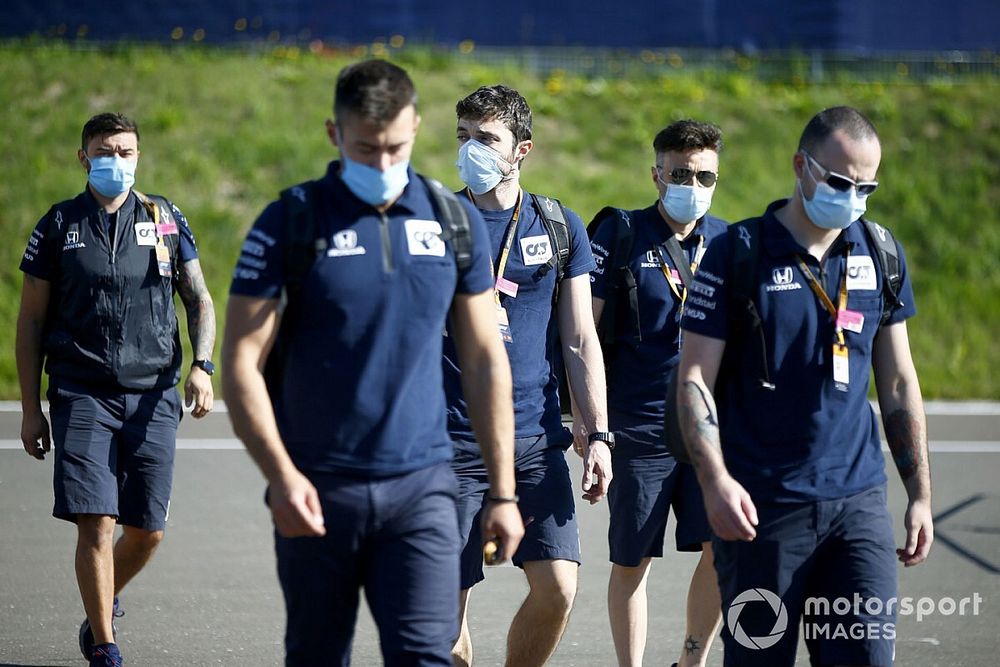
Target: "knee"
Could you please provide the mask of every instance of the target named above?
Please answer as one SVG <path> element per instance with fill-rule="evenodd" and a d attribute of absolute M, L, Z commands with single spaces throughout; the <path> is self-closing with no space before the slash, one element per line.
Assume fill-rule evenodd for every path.
<path fill-rule="evenodd" d="M 149 531 L 127 527 L 124 531 L 124 536 L 127 541 L 132 543 L 135 548 L 144 551 L 151 552 L 157 548 L 164 536 L 164 531 L 160 530 L 156 531 Z"/>
<path fill-rule="evenodd" d="M 113 517 L 100 515 L 77 515 L 78 542 L 82 545 L 99 550 L 110 549 L 113 543 L 116 522 Z"/>
<path fill-rule="evenodd" d="M 554 614 L 566 616 L 572 608 L 577 590 L 577 581 L 576 572 L 570 573 L 561 573 L 557 576 L 547 577 L 540 581 L 531 582 L 531 593 Z"/>

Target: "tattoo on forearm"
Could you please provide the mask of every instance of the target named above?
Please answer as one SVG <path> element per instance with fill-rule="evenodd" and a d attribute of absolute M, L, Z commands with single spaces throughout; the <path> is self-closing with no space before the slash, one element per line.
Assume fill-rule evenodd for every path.
<path fill-rule="evenodd" d="M 216 333 L 215 313 L 212 298 L 208 291 L 200 265 L 195 259 L 184 263 L 181 268 L 177 283 L 177 290 L 186 309 L 189 333 L 195 358 L 202 359 L 212 358 Z"/>
<path fill-rule="evenodd" d="M 696 466 L 705 456 L 704 447 L 710 447 L 719 448 L 719 424 L 715 411 L 714 402 L 709 394 L 708 396 L 700 385 L 694 382 L 687 381 L 680 387 L 679 396 L 679 406 L 682 431 L 685 438 L 692 461 Z"/>
<path fill-rule="evenodd" d="M 696 653 L 702 649 L 699 643 L 694 637 L 693 635 L 689 635 L 686 639 L 684 645 L 684 650 L 687 655 L 692 655 Z"/>
<path fill-rule="evenodd" d="M 908 410 L 901 409 L 892 413 L 885 418 L 884 425 L 888 445 L 901 478 L 905 481 L 911 478 L 925 464 L 924 457 L 924 445 L 923 428 L 920 419 Z"/>

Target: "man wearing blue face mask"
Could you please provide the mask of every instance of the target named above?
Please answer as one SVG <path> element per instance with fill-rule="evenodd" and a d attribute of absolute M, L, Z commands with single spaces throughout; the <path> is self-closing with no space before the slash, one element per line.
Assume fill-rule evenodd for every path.
<path fill-rule="evenodd" d="M 417 175 L 409 165 L 419 123 L 414 85 L 404 69 L 379 59 L 344 67 L 337 78 L 333 119 L 326 122 L 326 134 L 340 154 L 321 179 L 292 187 L 262 213 L 247 236 L 232 281 L 223 352 L 223 379 L 234 427 L 268 481 L 268 502 L 274 519 L 278 572 L 287 610 L 286 665 L 349 665 L 359 594 L 362 587 L 379 631 L 384 663 L 390 666 L 447 666 L 458 627 L 459 551 L 456 508 L 457 482 L 449 464 L 454 452 L 447 433 L 441 362 L 442 332 L 448 319 L 465 373 L 463 383 L 487 471 L 490 499 L 476 547 L 498 538 L 501 559 L 513 556 L 524 529 L 516 509 L 510 369 L 494 321 L 487 233 L 479 213 L 437 183 Z"/>
<path fill-rule="evenodd" d="M 653 558 L 662 557 L 668 516 L 672 507 L 676 522 L 676 548 L 680 551 L 703 552 L 691 580 L 687 601 L 687 625 L 679 665 L 704 665 L 721 618 L 710 543 L 711 535 L 694 471 L 689 464 L 676 461 L 663 444 L 662 436 L 667 374 L 676 366 L 681 342 L 680 319 L 686 305 L 701 300 L 690 288 L 691 277 L 711 240 L 725 231 L 726 223 L 708 214 L 718 179 L 722 136 L 719 128 L 708 123 L 682 119 L 661 130 L 653 140 L 655 162 L 650 175 L 659 197 L 654 205 L 600 222 L 591 244 L 599 267 L 592 273 L 594 320 L 600 322 L 607 362 L 609 421 L 617 442 L 609 500 L 610 515 L 609 543 L 612 566 L 608 591 L 608 609 L 619 666 L 641 665 L 647 636 L 646 582 Z M 631 247 L 625 247 L 618 239 L 623 225 L 631 225 Z M 618 306 L 605 308 L 613 300 Z"/>
<path fill-rule="evenodd" d="M 678 374 L 678 410 L 685 443 L 697 470 L 714 536 L 715 563 L 726 621 L 725 665 L 794 665 L 800 624 L 813 665 L 892 665 L 895 639 L 896 558 L 908 567 L 925 561 L 934 540 L 925 420 L 919 383 L 910 352 L 905 320 L 915 314 L 912 286 L 902 250 L 884 227 L 860 218 L 875 188 L 882 147 L 873 124 L 854 108 L 836 107 L 819 112 L 805 127 L 792 163 L 797 181 L 792 198 L 772 203 L 762 216 L 737 223 L 711 244 L 693 285 L 702 303 L 689 305 L 682 322 L 685 338 Z M 875 413 L 867 400 L 872 369 L 887 442 L 906 491 L 905 545 L 895 549 L 894 531 L 886 503 L 886 475 Z M 830 604 L 842 599 L 853 601 L 845 608 Z M 753 311 L 760 324 L 746 320 Z"/>
<path fill-rule="evenodd" d="M 49 375 L 48 395 L 55 453 L 54 476 L 55 499 L 54 516 L 77 523 L 76 574 L 87 618 L 79 630 L 80 651 L 94 665 L 121 665 L 112 619 L 121 615 L 117 595 L 144 566 L 163 537 L 169 507 L 177 426 L 182 412 L 176 384 L 180 378 L 181 347 L 172 294 L 178 291 L 185 308 L 195 358 L 183 389 L 196 419 L 213 409 L 212 363 L 215 335 L 214 306 L 203 277 L 191 229 L 181 211 L 166 198 L 144 195 L 133 189 L 139 156 L 137 124 L 121 114 L 104 113 L 91 118 L 84 127 L 78 160 L 88 174 L 88 187 L 77 198 L 54 205 L 33 231 L 20 268 L 25 274 L 17 332 L 16 354 L 23 412 L 21 436 L 26 452 L 41 460 L 50 447 L 49 425 L 42 413 L 39 397 L 42 360 Z M 124 530 L 116 544 L 113 539 L 117 522 Z"/>
<path fill-rule="evenodd" d="M 457 103 L 458 171 L 466 187 L 458 196 L 476 206 L 486 220 L 494 277 L 491 295 L 496 324 L 503 338 L 513 377 L 518 508 L 525 521 L 525 536 L 512 561 L 524 570 L 530 590 L 513 620 L 507 638 L 507 665 L 522 667 L 544 664 L 555 650 L 564 631 L 575 595 L 580 551 L 572 482 L 564 453 L 573 438 L 560 419 L 558 359 L 562 356 L 571 388 L 588 434 L 582 497 L 593 503 L 604 497 L 610 477 L 610 447 L 614 446 L 606 423 L 603 364 L 590 310 L 589 272 L 594 265 L 582 220 L 558 201 L 524 191 L 520 183 L 522 166 L 533 147 L 530 109 L 524 97 L 506 85 L 483 86 Z M 489 494 L 486 472 L 470 422 L 472 404 L 463 388 L 469 374 L 458 353 L 450 328 L 445 343 L 443 364 L 448 403 L 448 428 L 455 445 L 454 467 L 460 481 L 459 526 L 465 545 L 461 561 L 461 634 L 454 650 L 456 665 L 472 665 L 472 644 L 465 612 L 472 586 L 483 580 L 483 559 L 476 528 L 494 503 Z"/>

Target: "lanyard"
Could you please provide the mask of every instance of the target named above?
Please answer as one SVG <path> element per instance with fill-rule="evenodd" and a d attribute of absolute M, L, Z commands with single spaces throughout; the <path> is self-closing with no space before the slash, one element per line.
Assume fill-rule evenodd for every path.
<path fill-rule="evenodd" d="M 510 252 L 516 234 L 523 197 L 523 190 L 519 190 L 518 196 L 511 220 L 508 226 L 503 246 L 494 271 L 495 282 L 494 287 L 495 304 L 500 307 L 500 292 L 495 286 L 503 277 Z M 466 188 L 466 192 L 470 200 L 476 205 L 470 191 Z"/>
<path fill-rule="evenodd" d="M 682 310 L 685 302 L 689 286 L 682 284 L 682 290 L 679 290 L 670 274 L 666 257 L 661 246 L 657 245 L 655 246 L 660 259 L 660 268 L 671 290 L 680 302 Z M 694 261 L 690 263 L 690 268 L 692 275 L 696 272 L 704 253 L 704 236 L 699 235 L 699 242 L 695 254 Z M 680 274 L 678 270 L 678 278 Z"/>
<path fill-rule="evenodd" d="M 796 254 L 797 261 L 811 288 L 825 308 L 833 318 L 835 323 L 835 332 L 837 339 L 837 344 L 843 348 L 846 344 L 843 331 L 838 313 L 847 310 L 847 272 L 845 267 L 841 282 L 838 299 L 838 304 L 836 308 L 822 286 L 810 270 L 800 255 Z M 849 247 L 845 252 L 845 264 L 849 256 Z"/>

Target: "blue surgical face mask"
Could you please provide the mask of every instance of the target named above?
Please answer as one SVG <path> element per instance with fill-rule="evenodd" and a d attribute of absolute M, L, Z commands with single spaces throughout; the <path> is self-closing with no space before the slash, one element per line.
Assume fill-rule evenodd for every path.
<path fill-rule="evenodd" d="M 859 218 L 865 213 L 867 196 L 861 196 L 857 194 L 856 188 L 852 187 L 843 192 L 838 192 L 825 182 L 817 180 L 813 175 L 810 166 L 806 163 L 805 170 L 816 185 L 812 200 L 807 200 L 802 189 L 801 180 L 796 181 L 806 214 L 816 226 L 827 229 L 843 229 Z"/>
<path fill-rule="evenodd" d="M 128 191 L 133 185 L 135 181 L 135 171 L 137 162 L 115 155 L 89 158 L 90 166 L 88 181 L 97 192 L 107 197 L 114 198 Z"/>
<path fill-rule="evenodd" d="M 711 205 L 714 192 L 714 188 L 697 187 L 693 185 L 679 185 L 671 183 L 666 185 L 666 190 L 661 201 L 668 215 L 676 222 L 682 225 L 686 225 L 701 219 L 708 211 Z"/>
<path fill-rule="evenodd" d="M 383 204 L 393 199 L 401 194 L 409 182 L 408 171 L 409 160 L 403 160 L 392 165 L 384 171 L 353 161 L 341 150 L 341 159 L 342 163 L 341 178 L 353 194 L 363 201 L 374 206 Z"/>
<path fill-rule="evenodd" d="M 496 151 L 473 139 L 468 139 L 459 149 L 456 164 L 461 179 L 473 194 L 480 195 L 493 189 L 512 172 L 513 165 Z M 503 166 L 507 168 L 506 173 Z"/>

